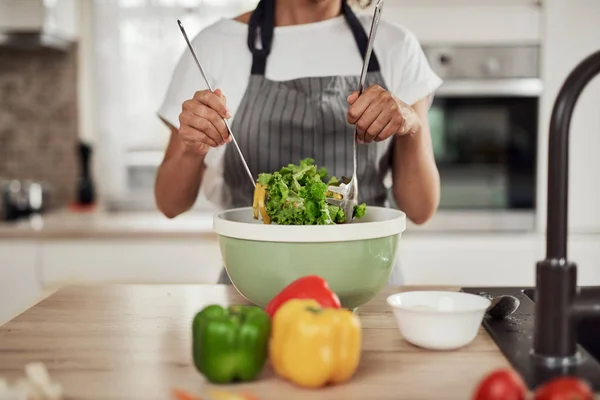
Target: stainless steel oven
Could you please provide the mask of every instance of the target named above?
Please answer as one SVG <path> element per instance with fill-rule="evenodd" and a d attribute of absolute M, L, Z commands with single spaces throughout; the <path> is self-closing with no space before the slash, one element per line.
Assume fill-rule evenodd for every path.
<path fill-rule="evenodd" d="M 428 226 L 447 229 L 499 231 L 526 231 L 535 229 L 537 145 L 539 99 L 543 89 L 539 70 L 540 50 L 538 46 L 511 46 L 460 47 L 425 47 L 425 52 L 433 69 L 445 80 L 435 97 L 430 112 L 431 131 L 435 155 L 441 177 L 441 199 L 439 213 Z"/>

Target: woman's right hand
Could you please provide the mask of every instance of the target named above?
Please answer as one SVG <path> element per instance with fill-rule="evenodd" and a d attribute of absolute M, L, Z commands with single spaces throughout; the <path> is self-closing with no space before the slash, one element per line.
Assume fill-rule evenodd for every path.
<path fill-rule="evenodd" d="M 180 126 L 178 132 L 181 139 L 186 146 L 195 153 L 200 155 L 204 155 L 208 152 L 210 148 L 215 148 L 230 142 L 231 138 L 224 122 L 222 118 L 232 118 L 226 105 L 226 99 L 219 88 L 214 92 L 207 90 L 197 91 L 194 95 L 192 99 L 185 101 L 182 106 L 182 111 L 179 116 Z"/>

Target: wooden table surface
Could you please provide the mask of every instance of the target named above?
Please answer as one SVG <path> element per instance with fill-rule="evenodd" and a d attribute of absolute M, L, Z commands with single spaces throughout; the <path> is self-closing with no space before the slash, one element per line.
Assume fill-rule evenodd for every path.
<path fill-rule="evenodd" d="M 0 328 L 0 376 L 11 379 L 22 377 L 25 363 L 40 361 L 46 364 L 53 378 L 63 385 L 68 399 L 87 400 L 169 400 L 171 387 L 183 388 L 199 395 L 212 388 L 194 368 L 190 356 L 192 317 L 199 309 L 208 304 L 246 304 L 245 300 L 231 287 L 216 285 L 112 285 L 108 286 L 77 286 L 63 288 Z M 358 309 L 363 328 L 363 353 L 357 373 L 349 383 L 316 391 L 297 388 L 274 374 L 270 366 L 266 367 L 262 377 L 257 382 L 218 388 L 248 391 L 261 399 L 281 400 L 312 399 L 316 394 L 321 400 L 334 399 L 468 399 L 478 381 L 491 370 L 509 365 L 483 329 L 472 344 L 458 351 L 436 352 L 419 349 L 403 341 L 392 314 L 385 301 L 386 296 L 401 289 L 389 287 L 368 304 Z M 417 288 L 404 287 L 403 291 Z"/>

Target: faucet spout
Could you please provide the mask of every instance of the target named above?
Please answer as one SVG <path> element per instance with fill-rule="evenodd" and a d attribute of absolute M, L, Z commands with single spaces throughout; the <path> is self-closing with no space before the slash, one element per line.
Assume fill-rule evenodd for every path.
<path fill-rule="evenodd" d="M 556 99 L 551 115 L 549 137 L 548 181 L 547 218 L 547 236 L 546 259 L 567 259 L 568 203 L 569 136 L 571 120 L 574 110 L 580 95 L 591 80 L 600 73 L 600 50 L 584 59 L 569 75 L 565 81 Z"/>
<path fill-rule="evenodd" d="M 537 263 L 534 334 L 533 339 L 533 354 L 547 365 L 563 366 L 578 362 L 576 339 L 576 315 L 583 316 L 597 314 L 598 308 L 589 302 L 577 301 L 577 265 L 567 260 L 568 207 L 569 134 L 572 116 L 579 97 L 590 81 L 600 73 L 600 50 L 580 62 L 568 76 L 558 94 L 553 108 L 550 122 L 549 141 L 547 213 L 546 252 L 546 259 Z"/>

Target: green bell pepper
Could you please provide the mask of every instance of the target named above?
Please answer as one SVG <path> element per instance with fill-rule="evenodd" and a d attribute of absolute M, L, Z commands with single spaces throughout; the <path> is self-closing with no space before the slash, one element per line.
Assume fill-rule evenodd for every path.
<path fill-rule="evenodd" d="M 233 306 L 226 308 L 216 305 L 210 305 L 197 313 L 193 321 L 193 359 L 197 370 L 213 383 L 230 383 L 236 381 L 252 381 L 261 373 L 267 358 L 271 324 L 270 317 L 261 308 L 254 306 Z"/>

